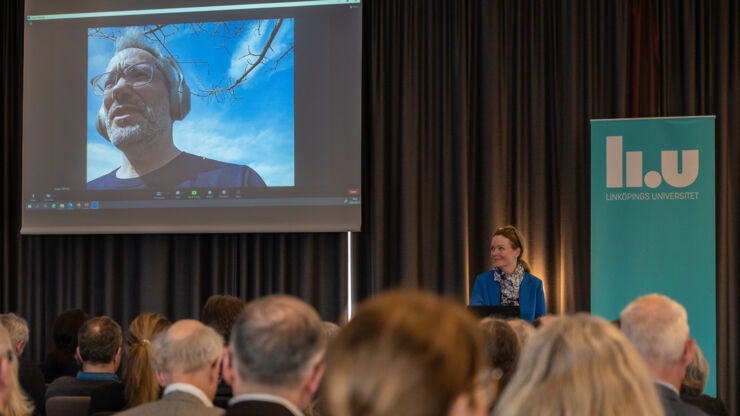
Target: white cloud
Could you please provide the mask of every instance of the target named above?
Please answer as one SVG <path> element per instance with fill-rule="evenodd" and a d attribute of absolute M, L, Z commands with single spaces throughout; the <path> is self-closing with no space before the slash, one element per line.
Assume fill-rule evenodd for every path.
<path fill-rule="evenodd" d="M 87 147 L 87 182 L 110 172 L 114 169 L 120 166 L 121 155 L 118 149 L 109 144 L 88 142 Z"/>
<path fill-rule="evenodd" d="M 269 186 L 294 186 L 294 159 L 293 134 L 290 129 L 280 129 L 275 123 L 265 122 L 262 127 L 231 122 L 218 115 L 197 118 L 191 118 L 175 123 L 173 133 L 176 146 L 186 152 L 225 162 L 248 165 L 257 171 Z"/>
<path fill-rule="evenodd" d="M 231 78 L 235 80 L 242 76 L 246 68 L 256 61 L 257 57 L 263 49 L 277 20 L 270 20 L 268 24 L 264 24 L 269 21 L 262 21 L 261 27 L 259 27 L 259 22 L 255 22 L 245 31 L 246 35 L 240 40 L 236 49 L 232 56 L 231 62 L 228 73 Z M 279 58 L 290 46 L 290 40 L 292 39 L 293 25 L 293 19 L 285 19 L 283 22 L 279 31 L 274 39 L 262 65 L 257 66 L 248 76 L 252 78 L 256 77 L 271 60 Z M 277 70 L 282 70 L 279 66 Z"/>

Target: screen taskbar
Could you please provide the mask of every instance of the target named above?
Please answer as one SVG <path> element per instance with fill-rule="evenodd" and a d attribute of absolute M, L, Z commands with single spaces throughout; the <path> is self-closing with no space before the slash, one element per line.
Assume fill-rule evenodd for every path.
<path fill-rule="evenodd" d="M 283 198 L 220 198 L 216 195 L 211 198 L 193 199 L 184 198 L 179 200 L 174 199 L 94 201 L 29 201 L 24 204 L 24 210 L 86 210 L 109 209 L 147 208 L 194 208 L 217 207 L 258 207 L 281 206 L 326 206 L 359 205 L 360 201 L 359 195 L 343 197 L 305 197 Z"/>

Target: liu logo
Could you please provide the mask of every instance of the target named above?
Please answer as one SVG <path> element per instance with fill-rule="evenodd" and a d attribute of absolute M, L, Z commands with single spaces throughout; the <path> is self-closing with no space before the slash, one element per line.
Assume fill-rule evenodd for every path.
<path fill-rule="evenodd" d="M 657 188 L 664 179 L 667 184 L 677 188 L 683 188 L 692 184 L 697 179 L 699 168 L 699 150 L 682 150 L 682 172 L 678 173 L 678 151 L 661 151 L 661 172 L 649 171 L 643 177 L 643 151 L 630 151 L 624 152 L 624 159 L 626 166 L 623 166 L 623 136 L 606 136 L 606 188 L 621 188 L 626 175 L 626 187 L 642 187 L 643 183 L 650 188 Z"/>

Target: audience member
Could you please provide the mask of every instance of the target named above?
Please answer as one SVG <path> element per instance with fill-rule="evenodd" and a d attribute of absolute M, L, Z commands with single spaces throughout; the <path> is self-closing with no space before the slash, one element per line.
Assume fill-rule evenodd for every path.
<path fill-rule="evenodd" d="M 215 329 L 224 339 L 224 345 L 228 345 L 231 332 L 235 321 L 240 312 L 244 309 L 245 303 L 242 299 L 229 295 L 212 295 L 207 300 L 201 311 L 201 322 Z"/>
<path fill-rule="evenodd" d="M 485 415 L 488 411 L 492 392 L 483 346 L 482 337 L 475 318 L 459 305 L 428 294 L 409 292 L 388 292 L 368 301 L 360 306 L 355 317 L 344 327 L 329 347 L 325 380 L 325 401 L 332 415 L 353 416 L 369 415 L 378 416 L 399 416 Z"/>
<path fill-rule="evenodd" d="M 680 396 L 682 401 L 693 405 L 699 408 L 709 415 L 719 415 L 724 416 L 729 414 L 728 410 L 723 402 L 718 398 L 711 397 L 703 393 L 709 374 L 709 366 L 707 361 L 698 345 L 695 349 L 694 357 L 687 367 L 680 389 Z"/>
<path fill-rule="evenodd" d="M 516 372 L 494 408 L 493 415 L 561 415 L 578 416 L 661 415 L 662 411 L 659 399 L 651 383 L 649 372 L 635 349 L 618 329 L 603 319 L 583 314 L 553 319 L 537 331 L 524 348 Z"/>
<path fill-rule="evenodd" d="M 0 325 L 0 414 L 7 416 L 28 416 L 32 414 L 33 410 L 33 404 L 25 395 L 19 384 L 17 375 L 18 369 L 18 361 L 13 348 L 13 344 L 9 334 L 3 325 Z"/>
<path fill-rule="evenodd" d="M 657 294 L 650 294 L 638 298 L 626 306 L 620 314 L 621 329 L 646 362 L 662 402 L 666 415 L 698 415 L 705 414 L 697 408 L 681 401 L 679 394 L 680 387 L 686 368 L 694 357 L 695 341 L 689 337 L 689 328 L 686 311 L 680 304 L 665 296 Z"/>
<path fill-rule="evenodd" d="M 74 377 L 81 368 L 75 357 L 77 346 L 77 342 L 78 332 L 83 323 L 88 319 L 88 315 L 80 309 L 72 309 L 63 312 L 56 318 L 52 326 L 51 335 L 53 346 L 52 350 L 47 354 L 46 361 L 39 365 L 47 384 L 62 376 L 70 376 Z"/>
<path fill-rule="evenodd" d="M 32 399 L 34 403 L 34 415 L 45 415 L 45 397 L 46 387 L 43 374 L 35 363 L 23 357 L 22 354 L 28 342 L 29 336 L 29 329 L 26 321 L 13 313 L 0 314 L 0 325 L 4 326 L 8 332 L 11 340 L 13 349 L 18 359 L 18 378 L 21 387 L 28 397 Z"/>
<path fill-rule="evenodd" d="M 538 329 L 544 325 L 545 325 L 553 320 L 557 319 L 559 317 L 556 315 L 544 315 L 532 321 L 532 324 L 535 329 Z"/>
<path fill-rule="evenodd" d="M 102 411 L 117 411 L 122 409 L 125 405 L 123 386 L 116 373 L 120 363 L 121 355 L 122 335 L 120 326 L 109 317 L 103 316 L 87 320 L 79 329 L 78 338 L 77 357 L 82 363 L 82 369 L 75 377 L 63 376 L 57 379 L 48 386 L 46 399 L 57 396 L 91 396 L 90 414 Z"/>
<path fill-rule="evenodd" d="M 232 387 L 235 396 L 230 400 L 227 415 L 269 415 L 302 416 L 301 410 L 307 407 L 319 385 L 324 368 L 322 361 L 326 346 L 326 334 L 318 314 L 311 306 L 296 298 L 288 296 L 269 296 L 249 303 L 239 316 L 232 331 L 229 348 L 224 360 L 224 378 Z"/>
<path fill-rule="evenodd" d="M 340 326 L 333 322 L 327 321 L 323 321 L 322 324 L 324 328 L 327 338 L 327 343 L 330 343 L 338 334 L 341 328 Z"/>
<path fill-rule="evenodd" d="M 328 412 L 325 408 L 323 399 L 321 401 L 323 386 L 323 381 L 317 390 L 308 406 L 305 408 L 303 412 L 305 416 L 319 416 L 328 414 Z M 341 328 L 339 325 L 329 321 L 323 321 L 322 323 L 327 339 L 327 345 L 329 345 L 337 336 Z"/>
<path fill-rule="evenodd" d="M 535 327 L 530 323 L 522 319 L 511 319 L 507 321 L 517 334 L 519 338 L 522 347 L 526 344 L 529 339 L 535 332 Z"/>
<path fill-rule="evenodd" d="M 13 358 L 10 338 L 7 332 L 3 326 L 0 326 L 0 414 L 4 413 L 12 391 L 12 369 L 11 369 Z"/>
<path fill-rule="evenodd" d="M 498 392 L 502 391 L 507 385 L 514 373 L 521 350 L 521 344 L 518 336 L 512 327 L 505 321 L 496 318 L 488 317 L 480 321 L 479 326 L 482 330 L 484 341 L 484 345 L 490 365 L 494 370 L 498 370 L 499 381 Z"/>
<path fill-rule="evenodd" d="M 212 295 L 208 299 L 202 309 L 201 314 L 201 322 L 213 328 L 223 337 L 225 347 L 229 342 L 229 338 L 235 321 L 240 312 L 244 309 L 245 302 L 239 298 L 229 295 Z M 231 388 L 221 377 L 219 383 L 214 404 L 225 409 L 228 405 L 228 400 L 233 396 Z"/>
<path fill-rule="evenodd" d="M 167 318 L 159 314 L 153 313 L 144 313 L 135 318 L 130 325 L 124 339 L 124 356 L 122 366 L 122 371 L 124 387 L 124 394 L 127 408 L 132 408 L 142 404 L 158 400 L 161 396 L 162 389 L 151 366 L 150 357 L 151 340 L 158 334 L 166 330 L 172 324 Z"/>
<path fill-rule="evenodd" d="M 168 329 L 156 336 L 151 345 L 151 363 L 160 386 L 165 387 L 163 397 L 159 400 L 143 404 L 120 413 L 121 416 L 155 415 L 190 416 L 217 416 L 223 414 L 225 410 L 213 406 L 212 401 L 216 393 L 223 350 L 223 339 L 215 330 L 196 320 L 180 320 L 171 325 Z"/>

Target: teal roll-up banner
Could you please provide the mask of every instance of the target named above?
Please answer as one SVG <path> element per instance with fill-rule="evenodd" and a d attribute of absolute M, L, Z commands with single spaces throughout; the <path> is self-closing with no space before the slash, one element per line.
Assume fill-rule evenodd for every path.
<path fill-rule="evenodd" d="M 640 295 L 651 293 L 665 294 L 682 304 L 688 312 L 691 335 L 702 349 L 710 365 L 710 376 L 704 393 L 716 396 L 716 318 L 715 261 L 715 117 L 682 117 L 674 118 L 591 120 L 591 312 L 610 320 L 616 319 L 624 306 Z"/>

